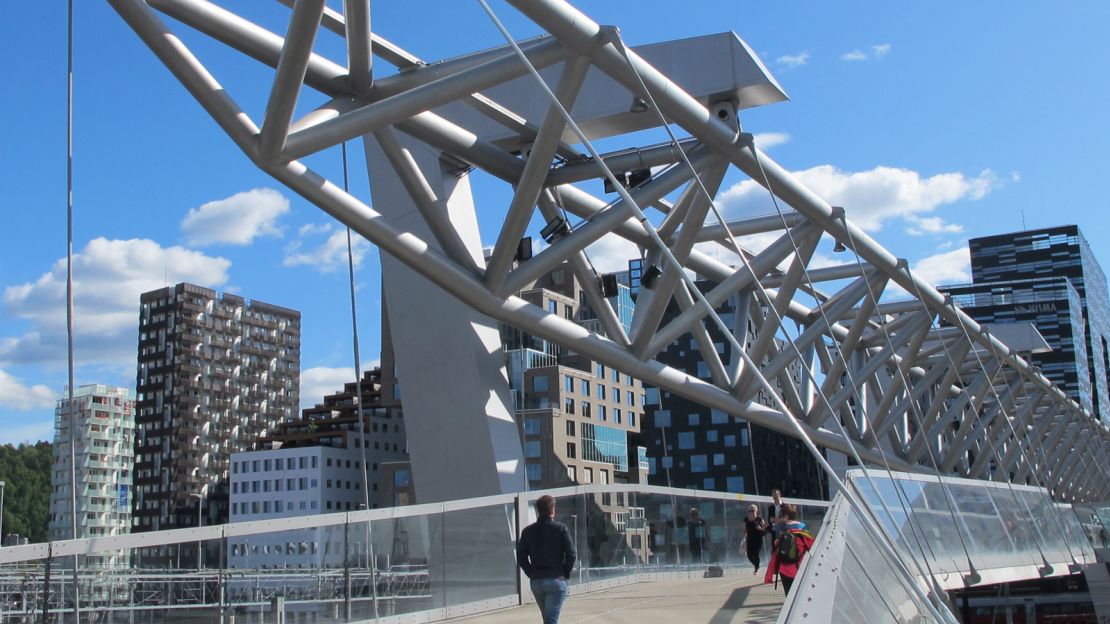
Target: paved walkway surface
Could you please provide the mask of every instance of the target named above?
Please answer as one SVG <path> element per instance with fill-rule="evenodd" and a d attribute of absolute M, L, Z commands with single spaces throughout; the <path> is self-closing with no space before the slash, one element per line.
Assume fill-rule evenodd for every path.
<path fill-rule="evenodd" d="M 710 624 L 742 624 L 775 622 L 784 599 L 782 588 L 762 583 L 763 575 L 738 574 L 712 579 L 695 579 L 639 583 L 581 595 L 571 595 L 565 603 L 560 624 L 653 624 L 657 623 Z M 520 607 L 454 620 L 487 624 L 535 624 L 541 622 L 538 608 L 532 603 Z"/>

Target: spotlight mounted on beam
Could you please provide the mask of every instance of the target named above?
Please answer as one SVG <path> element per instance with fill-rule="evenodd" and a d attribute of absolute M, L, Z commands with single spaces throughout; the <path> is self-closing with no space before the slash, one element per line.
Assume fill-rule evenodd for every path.
<path fill-rule="evenodd" d="M 555 215 L 544 227 L 540 232 L 540 236 L 549 244 L 565 235 L 570 233 L 571 229 L 569 223 L 560 215 Z"/>

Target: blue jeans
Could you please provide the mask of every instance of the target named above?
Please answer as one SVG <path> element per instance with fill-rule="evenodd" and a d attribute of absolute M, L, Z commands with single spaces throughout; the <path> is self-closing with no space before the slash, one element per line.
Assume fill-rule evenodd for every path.
<path fill-rule="evenodd" d="M 530 587 L 543 617 L 543 624 L 558 624 L 560 613 L 564 602 L 567 596 L 567 582 L 560 578 L 548 578 L 546 579 L 534 579 L 530 581 Z"/>

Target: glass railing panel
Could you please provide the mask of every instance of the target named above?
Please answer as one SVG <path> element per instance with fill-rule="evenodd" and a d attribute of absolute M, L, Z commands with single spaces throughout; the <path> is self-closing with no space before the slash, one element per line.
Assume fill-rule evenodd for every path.
<path fill-rule="evenodd" d="M 515 557 L 516 531 L 515 504 L 499 504 L 468 509 L 445 511 L 442 517 L 442 552 L 438 555 L 432 552 L 431 562 L 442 561 L 444 604 L 449 608 L 472 603 L 516 596 L 518 591 Z M 433 590 L 439 580 L 433 577 Z"/>
<path fill-rule="evenodd" d="M 352 569 L 352 614 L 355 620 L 404 615 L 445 608 L 447 599 L 447 587 L 444 570 L 444 526 L 442 512 L 403 516 L 365 522 L 353 521 L 351 525 L 352 542 L 360 555 Z"/>

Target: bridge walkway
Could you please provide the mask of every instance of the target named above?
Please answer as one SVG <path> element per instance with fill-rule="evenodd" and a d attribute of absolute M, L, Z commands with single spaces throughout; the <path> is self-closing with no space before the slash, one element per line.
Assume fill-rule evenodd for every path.
<path fill-rule="evenodd" d="M 774 622 L 778 615 L 784 599 L 782 587 L 762 583 L 763 573 L 738 572 L 729 570 L 722 578 L 670 580 L 638 583 L 580 595 L 571 595 L 565 604 L 560 622 L 566 624 L 592 623 L 597 624 L 646 624 L 682 622 L 686 624 L 741 624 Z M 536 604 L 526 604 L 515 608 L 450 620 L 454 622 L 480 622 L 484 624 L 534 624 L 540 620 Z"/>

